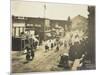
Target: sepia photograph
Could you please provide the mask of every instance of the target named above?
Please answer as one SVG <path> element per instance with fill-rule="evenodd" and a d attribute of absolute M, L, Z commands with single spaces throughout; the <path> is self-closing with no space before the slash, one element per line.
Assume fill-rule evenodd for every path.
<path fill-rule="evenodd" d="M 93 5 L 75 4 L 59 3 L 47 2 L 43 2 L 27 1 L 22 0 L 11 0 L 11 46 L 11 72 L 14 73 L 18 73 L 43 72 L 47 72 L 74 71 L 91 70 L 95 70 L 96 68 L 96 58 L 95 39 L 95 8 L 97 8 Z"/>

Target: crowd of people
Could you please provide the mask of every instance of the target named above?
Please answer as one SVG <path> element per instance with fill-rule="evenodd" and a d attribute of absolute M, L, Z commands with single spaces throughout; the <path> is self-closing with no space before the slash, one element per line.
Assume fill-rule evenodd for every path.
<path fill-rule="evenodd" d="M 73 67 L 74 63 L 76 61 L 77 58 L 79 60 L 79 65 L 74 67 L 76 67 L 76 69 L 83 69 L 87 67 L 85 65 L 86 63 L 85 62 L 87 58 L 87 55 L 88 55 L 88 46 L 87 45 L 88 45 L 88 38 L 83 37 L 81 40 L 78 40 L 73 42 L 73 40 L 71 39 L 72 37 L 70 39 L 70 41 L 68 42 L 68 44 L 70 48 L 69 48 L 68 53 L 65 53 L 62 55 L 59 63 L 59 65 L 58 65 L 59 67 L 63 67 L 63 68 L 68 70 L 68 69 L 72 69 L 72 67 Z M 75 35 L 75 38 L 79 38 L 78 35 Z M 67 45 L 65 44 L 65 46 Z M 79 66 L 80 65 L 80 66 Z"/>
<path fill-rule="evenodd" d="M 78 34 L 76 35 L 72 35 L 71 33 L 70 38 L 65 38 L 67 37 L 63 38 L 58 38 L 46 40 L 42 42 L 42 46 L 44 46 L 44 52 L 46 52 L 46 53 L 51 50 L 54 50 L 54 52 L 58 52 L 62 46 L 63 47 L 65 48 L 63 49 L 67 50 L 68 48 L 66 47 L 69 47 L 69 49 L 67 53 L 65 53 L 62 55 L 60 60 L 59 63 L 58 67 L 63 67 L 65 69 L 70 69 L 68 68 L 72 69 L 71 68 L 74 63 L 75 59 L 81 59 L 80 62 L 81 63 L 85 62 L 83 61 L 85 58 L 87 54 L 87 48 L 86 47 L 87 43 L 87 39 L 83 37 L 81 40 Z M 32 61 L 34 59 L 35 53 L 36 50 L 38 45 L 39 45 L 39 41 L 35 41 L 34 39 L 29 37 L 30 36 L 26 36 L 25 45 L 25 52 L 24 53 L 26 54 L 26 58 L 27 62 Z M 70 64 L 69 61 L 70 61 L 74 62 Z M 74 36 L 74 41 L 73 39 Z"/>

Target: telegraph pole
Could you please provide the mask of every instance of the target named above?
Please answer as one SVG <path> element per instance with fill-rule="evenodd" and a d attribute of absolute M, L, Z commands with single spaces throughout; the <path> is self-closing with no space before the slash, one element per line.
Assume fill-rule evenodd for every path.
<path fill-rule="evenodd" d="M 45 31 L 46 21 L 45 23 L 46 17 L 46 3 L 44 3 L 44 23 L 43 27 L 44 39 L 45 41 Z"/>
<path fill-rule="evenodd" d="M 44 5 L 44 18 L 46 18 L 46 2 Z"/>

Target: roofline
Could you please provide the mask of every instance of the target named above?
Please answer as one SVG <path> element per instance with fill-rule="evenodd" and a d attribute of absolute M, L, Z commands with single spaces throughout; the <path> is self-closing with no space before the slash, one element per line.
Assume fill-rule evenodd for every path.
<path fill-rule="evenodd" d="M 12 15 L 12 16 L 17 17 L 29 18 L 40 19 L 46 19 L 51 20 L 55 21 L 53 20 L 58 21 L 67 21 L 67 18 L 66 20 L 58 19 L 51 19 L 47 18 L 35 17 L 31 17 L 19 16 Z"/>

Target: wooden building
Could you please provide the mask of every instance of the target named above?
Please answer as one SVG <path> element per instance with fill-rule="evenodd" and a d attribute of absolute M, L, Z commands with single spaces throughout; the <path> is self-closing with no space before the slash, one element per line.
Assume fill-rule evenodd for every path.
<path fill-rule="evenodd" d="M 64 34 L 66 29 L 67 24 L 67 20 L 56 20 L 44 18 L 36 17 L 30 17 L 16 16 L 12 16 L 12 36 L 13 40 L 19 39 L 20 41 L 21 37 L 20 38 L 22 31 L 23 33 L 27 31 L 29 31 L 27 32 L 34 31 L 34 34 L 41 44 L 43 40 L 47 40 L 49 37 L 49 39 L 53 37 L 54 36 L 56 36 L 57 32 L 57 30 L 61 32 L 60 33 L 60 34 Z M 14 44 L 15 44 L 14 48 L 16 45 L 15 43 L 18 41 L 14 42 L 16 41 L 12 41 L 14 46 Z M 59 25 L 58 26 L 58 27 L 55 26 Z M 60 30 L 58 29 L 60 28 Z"/>

